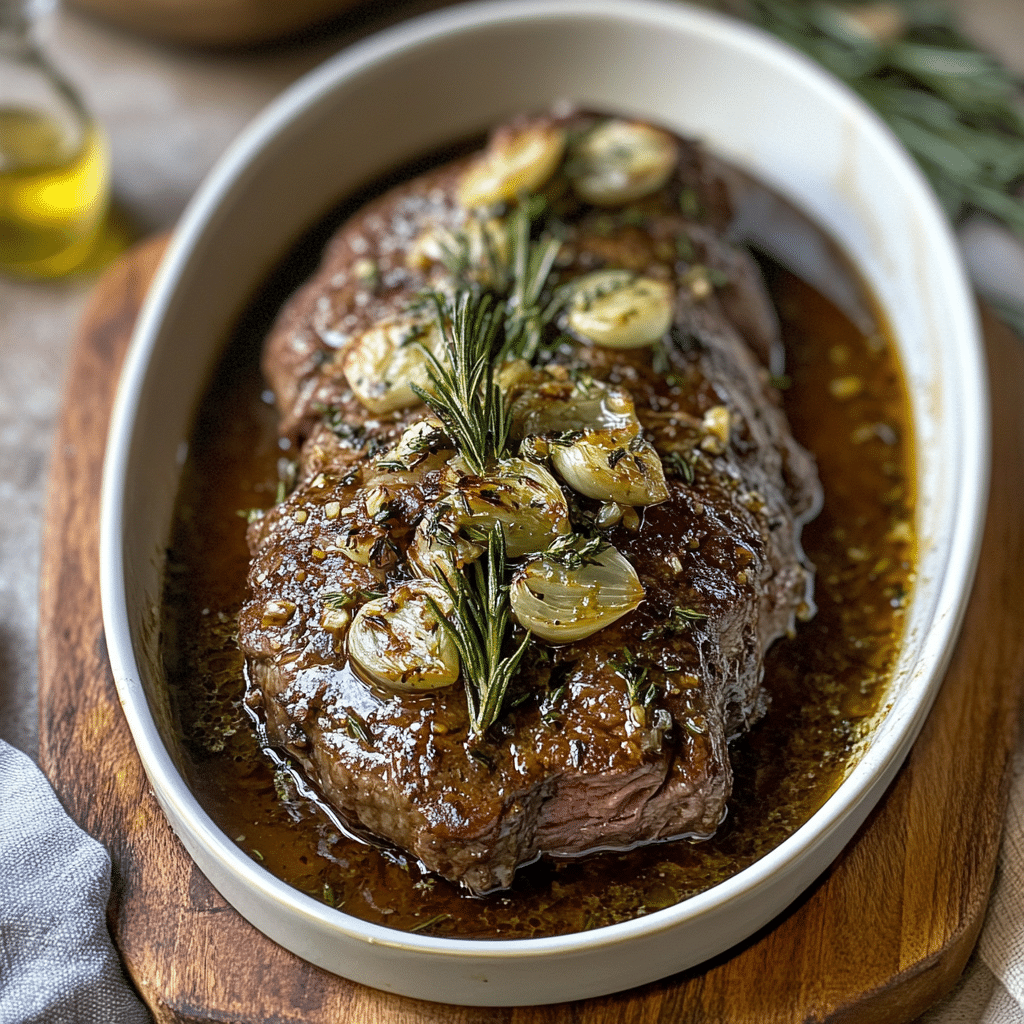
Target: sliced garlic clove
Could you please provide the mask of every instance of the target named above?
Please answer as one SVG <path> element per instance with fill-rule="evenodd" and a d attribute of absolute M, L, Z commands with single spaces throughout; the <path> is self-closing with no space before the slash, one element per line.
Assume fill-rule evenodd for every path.
<path fill-rule="evenodd" d="M 382 569 L 395 563 L 398 559 L 395 550 L 384 531 L 371 525 L 354 530 L 350 533 L 340 535 L 333 543 L 326 546 L 324 552 L 334 554 L 341 554 L 356 564 L 373 569 Z"/>
<path fill-rule="evenodd" d="M 374 326 L 355 338 L 345 354 L 342 367 L 346 380 L 361 403 L 372 413 L 383 414 L 418 404 L 420 400 L 412 389 L 413 384 L 425 389 L 430 385 L 427 351 L 439 359 L 443 357 L 444 340 L 436 321 L 403 318 Z"/>
<path fill-rule="evenodd" d="M 620 505 L 652 505 L 668 500 L 668 489 L 661 460 L 654 448 L 639 435 L 626 430 L 587 430 L 561 443 L 551 443 L 550 454 L 552 464 L 568 485 L 579 493 L 604 502 L 615 502 Z"/>
<path fill-rule="evenodd" d="M 436 690 L 452 685 L 459 677 L 460 664 L 457 649 L 446 631 L 441 627 L 428 599 L 432 599 L 445 616 L 453 611 L 452 601 L 440 585 L 431 581 L 417 580 L 394 587 L 385 597 L 371 600 L 360 608 L 352 622 L 348 636 L 348 654 L 354 670 L 367 681 L 394 691 L 409 692 Z"/>
<path fill-rule="evenodd" d="M 569 509 L 559 483 L 543 465 L 519 458 L 508 458 L 499 461 L 483 477 L 472 474 L 460 460 L 453 460 L 442 475 L 441 483 L 447 494 L 446 500 L 451 507 L 450 520 L 456 531 L 471 529 L 489 532 L 497 522 L 503 526 L 507 556 L 511 558 L 546 549 L 555 538 L 570 532 Z"/>
<path fill-rule="evenodd" d="M 497 383 L 503 394 L 507 396 L 522 389 L 532 390 L 532 385 L 536 379 L 543 379 L 542 375 L 533 369 L 526 359 L 516 358 L 504 362 L 498 368 L 496 378 Z"/>
<path fill-rule="evenodd" d="M 537 636 L 552 643 L 568 643 L 585 638 L 614 622 L 638 606 L 644 597 L 644 590 L 634 568 L 615 548 L 608 546 L 586 560 L 583 565 L 570 568 L 541 554 L 530 559 L 516 571 L 509 589 L 512 613 L 520 624 Z"/>
<path fill-rule="evenodd" d="M 571 148 L 566 169 L 577 195 L 586 202 L 605 207 L 621 205 L 654 193 L 667 182 L 677 164 L 679 155 L 677 141 L 668 133 L 647 124 L 616 119 L 604 122 L 586 134 Z"/>
<path fill-rule="evenodd" d="M 473 163 L 465 173 L 458 187 L 458 200 L 464 207 L 471 208 L 511 202 L 523 194 L 535 191 L 545 184 L 559 166 L 564 152 L 566 139 L 564 130 L 550 123 L 538 122 L 519 129 L 506 129 L 495 134 L 486 149 Z"/>
<path fill-rule="evenodd" d="M 617 349 L 632 349 L 651 345 L 665 334 L 672 324 L 674 294 L 670 284 L 622 270 L 603 270 L 588 274 L 573 283 L 567 316 L 567 325 L 573 333 L 600 346 Z"/>

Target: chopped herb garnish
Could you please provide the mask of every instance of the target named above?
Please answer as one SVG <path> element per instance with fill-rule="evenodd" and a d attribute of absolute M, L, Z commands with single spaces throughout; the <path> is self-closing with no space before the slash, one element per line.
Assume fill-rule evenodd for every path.
<path fill-rule="evenodd" d="M 631 704 L 645 708 L 652 703 L 657 693 L 657 684 L 651 683 L 645 688 L 650 667 L 641 664 L 629 648 L 623 648 L 621 657 L 609 662 L 612 668 L 625 680 L 627 691 Z"/>
<path fill-rule="evenodd" d="M 557 537 L 546 550 L 539 553 L 538 557 L 569 571 L 576 571 L 585 566 L 596 562 L 599 554 L 611 546 L 601 535 L 588 538 L 582 537 L 577 534 L 570 533 Z"/>
<path fill-rule="evenodd" d="M 566 684 L 561 684 L 547 694 L 541 703 L 540 708 L 541 721 L 546 725 L 551 725 L 560 720 L 562 714 L 561 707 L 567 688 Z"/>
<path fill-rule="evenodd" d="M 688 218 L 692 220 L 696 220 L 700 218 L 701 210 L 699 198 L 695 189 L 689 187 L 685 187 L 680 191 L 679 200 L 680 211 Z"/>
<path fill-rule="evenodd" d="M 674 606 L 669 614 L 668 618 L 658 625 L 647 630 L 641 635 L 641 639 L 647 640 L 682 634 L 687 631 L 694 622 L 706 620 L 707 615 L 695 609 L 679 606 Z"/>
<path fill-rule="evenodd" d="M 341 610 L 348 608 L 356 604 L 379 598 L 384 596 L 383 592 L 379 592 L 367 590 L 358 590 L 349 592 L 334 591 L 321 594 L 321 598 L 326 606 L 332 609 Z"/>
<path fill-rule="evenodd" d="M 662 456 L 662 463 L 664 471 L 670 475 L 681 477 L 688 484 L 693 484 L 695 477 L 693 461 L 693 454 L 686 454 L 678 450 L 674 450 Z"/>
<path fill-rule="evenodd" d="M 348 708 L 345 713 L 346 726 L 346 730 L 351 738 L 359 740 L 368 745 L 372 744 L 372 734 L 364 721 L 357 713 Z"/>
<path fill-rule="evenodd" d="M 693 263 L 696 259 L 696 255 L 694 247 L 689 237 L 683 233 L 679 233 L 675 239 L 675 247 L 677 257 L 687 263 Z"/>

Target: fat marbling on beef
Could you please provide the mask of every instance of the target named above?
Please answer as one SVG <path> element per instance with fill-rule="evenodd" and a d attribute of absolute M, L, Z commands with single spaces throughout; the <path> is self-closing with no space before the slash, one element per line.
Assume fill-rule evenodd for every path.
<path fill-rule="evenodd" d="M 300 450 L 292 492 L 250 526 L 250 597 L 241 614 L 240 639 L 249 670 L 249 700 L 263 718 L 270 741 L 296 759 L 327 801 L 354 830 L 405 849 L 427 868 L 480 893 L 508 886 L 517 867 L 544 855 L 570 857 L 668 839 L 712 836 L 724 815 L 731 785 L 728 743 L 764 713 L 763 662 L 768 645 L 812 612 L 812 573 L 798 545 L 801 526 L 816 510 L 820 492 L 812 459 L 793 439 L 768 376 L 779 360 L 778 324 L 752 257 L 726 240 L 734 175 L 700 147 L 635 122 L 577 112 L 511 123 L 494 134 L 486 150 L 424 174 L 383 194 L 353 215 L 328 244 L 318 272 L 284 307 L 266 343 L 263 367 L 281 413 L 281 430 Z M 407 343 L 372 334 L 422 306 L 425 289 L 451 293 L 467 262 L 488 288 L 497 262 L 513 260 L 509 238 L 515 210 L 529 209 L 533 233 L 560 242 L 543 293 L 550 310 L 530 367 L 521 361 L 496 370 L 511 416 L 513 453 L 550 474 L 567 511 L 545 543 L 569 533 L 619 552 L 634 569 L 643 595 L 596 632 L 532 638 L 494 724 L 474 735 L 464 685 L 383 687 L 350 657 L 350 630 L 361 605 L 398 600 L 402 588 L 439 570 L 423 552 L 423 524 L 456 516 L 448 571 L 465 573 L 482 548 L 474 523 L 492 524 L 478 499 L 488 488 L 463 467 L 450 432 L 413 393 L 393 394 L 408 378 L 431 386 L 393 361 Z M 608 269 L 628 272 L 611 283 L 645 281 L 670 304 L 658 339 L 593 339 L 566 310 L 589 310 L 572 285 Z M 580 491 L 560 454 L 591 428 L 619 427 L 638 420 L 634 441 L 612 451 L 604 475 L 631 460 L 643 479 L 654 461 L 652 492 L 632 503 Z M 577 400 L 601 421 L 556 431 L 544 402 L 565 412 Z M 521 576 L 535 549 L 519 550 L 509 534 L 511 572 Z M 451 512 L 453 492 L 478 497 L 461 519 Z M 509 174 L 533 196 L 507 196 Z M 373 337 L 378 359 L 354 359 Z M 523 631 L 514 625 L 505 648 L 518 645 Z M 369 365 L 384 381 L 366 380 Z"/>

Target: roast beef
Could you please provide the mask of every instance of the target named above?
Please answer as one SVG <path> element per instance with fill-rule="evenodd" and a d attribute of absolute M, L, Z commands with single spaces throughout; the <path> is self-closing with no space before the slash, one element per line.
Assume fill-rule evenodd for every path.
<path fill-rule="evenodd" d="M 679 140 L 677 166 L 655 192 L 611 210 L 567 197 L 556 173 L 544 196 L 562 241 L 554 275 L 558 286 L 599 268 L 621 268 L 674 285 L 672 324 L 659 345 L 623 350 L 562 339 L 546 349 L 534 374 L 556 383 L 587 377 L 632 397 L 644 436 L 662 458 L 667 499 L 602 519 L 602 502 L 565 489 L 576 531 L 599 534 L 629 560 L 644 588 L 637 608 L 584 639 L 560 644 L 531 642 L 496 722 L 474 737 L 462 684 L 422 693 L 396 693 L 364 681 L 348 659 L 347 632 L 358 605 L 422 572 L 408 557 L 417 526 L 437 507 L 452 444 L 438 437 L 413 466 L 395 466 L 394 448 L 411 423 L 435 420 L 422 403 L 372 415 L 352 392 L 342 368 L 346 351 L 360 331 L 399 313 L 444 270 L 410 250 L 439 225 L 456 235 L 465 224 L 456 189 L 473 157 L 435 170 L 384 194 L 350 219 L 327 246 L 320 270 L 283 309 L 265 347 L 264 368 L 280 409 L 282 435 L 301 447 L 282 500 L 250 526 L 250 596 L 240 619 L 240 642 L 247 658 L 250 703 L 262 717 L 269 741 L 288 752 L 353 831 L 406 850 L 428 869 L 480 893 L 509 885 L 516 868 L 542 855 L 567 857 L 673 839 L 710 837 L 724 818 L 731 785 L 728 743 L 759 718 L 769 698 L 762 685 L 764 654 L 771 643 L 813 612 L 812 573 L 799 548 L 800 527 L 818 509 L 819 491 L 814 462 L 793 439 L 768 375 L 781 369 L 777 321 L 752 258 L 725 240 L 731 214 L 729 170 L 694 144 Z M 554 122 L 580 133 L 596 122 L 595 115 L 571 113 Z"/>

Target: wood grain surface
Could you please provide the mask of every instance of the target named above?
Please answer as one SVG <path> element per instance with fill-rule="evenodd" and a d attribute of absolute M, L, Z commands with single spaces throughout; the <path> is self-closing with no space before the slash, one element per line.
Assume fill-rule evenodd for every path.
<path fill-rule="evenodd" d="M 468 1024 L 485 1021 L 506 1024 L 659 1024 L 834 1021 L 896 1023 L 911 1020 L 951 988 L 964 967 L 980 929 L 996 862 L 1024 681 L 1024 573 L 1024 406 L 1018 391 L 1024 378 L 1024 345 L 990 317 L 985 320 L 994 402 L 994 466 L 992 492 L 979 574 L 953 663 L 926 727 L 889 792 L 839 860 L 789 911 L 753 939 L 709 964 L 621 995 L 542 1008 L 474 1009 L 419 1002 L 367 989 L 314 968 L 269 941 L 232 910 L 199 872 L 171 831 L 149 788 L 117 700 L 104 645 L 98 586 L 98 502 L 105 434 L 119 367 L 133 321 L 164 243 L 158 239 L 129 254 L 101 280 L 79 330 L 53 455 L 44 539 L 40 626 L 40 761 L 72 817 L 112 851 L 115 885 L 109 921 L 128 973 L 159 1022 L 352 1022 L 356 1024 Z"/>

